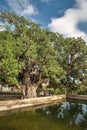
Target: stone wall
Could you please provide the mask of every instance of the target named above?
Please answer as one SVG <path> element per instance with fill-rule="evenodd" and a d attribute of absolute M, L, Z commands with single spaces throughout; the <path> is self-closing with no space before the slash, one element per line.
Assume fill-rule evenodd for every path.
<path fill-rule="evenodd" d="M 87 100 L 87 95 L 80 95 L 74 94 L 70 95 L 72 94 L 67 94 L 66 97 L 67 99 L 71 99 L 82 100 Z"/>
<path fill-rule="evenodd" d="M 52 96 L 44 97 L 40 97 L 28 99 L 13 100 L 5 101 L 0 101 L 0 111 L 5 111 L 15 109 L 26 107 L 35 106 L 45 104 L 50 103 L 54 102 L 52 103 L 60 101 L 64 99 L 66 99 L 66 95 L 59 95 L 57 96 Z"/>
<path fill-rule="evenodd" d="M 62 101 L 62 100 L 67 98 L 68 99 L 84 100 L 87 100 L 87 95 L 74 95 L 68 94 L 66 95 L 58 95 L 54 96 L 40 97 L 28 99 L 24 99 L 14 100 L 4 101 L 0 101 L 0 113 L 2 111 L 6 111 L 20 108 L 29 107 L 35 106 L 42 105 L 50 103 L 54 103 L 57 102 Z"/>

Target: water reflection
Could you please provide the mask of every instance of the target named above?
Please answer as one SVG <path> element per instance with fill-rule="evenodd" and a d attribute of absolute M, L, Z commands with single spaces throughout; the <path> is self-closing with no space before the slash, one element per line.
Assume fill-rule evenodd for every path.
<path fill-rule="evenodd" d="M 50 119 L 57 121 L 55 122 L 60 122 L 61 124 L 61 122 L 69 127 L 69 126 L 72 127 L 76 127 L 80 129 L 78 130 L 87 130 L 87 104 L 77 102 L 73 101 L 65 101 L 67 102 L 63 102 L 59 104 L 55 104 L 57 105 L 47 107 L 37 110 L 37 112 L 40 112 L 50 117 Z"/>
<path fill-rule="evenodd" d="M 0 130 L 87 130 L 87 104 L 83 102 L 71 101 L 63 101 L 65 102 L 58 103 L 54 105 L 46 106 L 45 106 L 41 108 L 36 108 L 32 110 L 28 110 L 28 108 L 23 111 L 21 111 L 19 110 L 13 113 L 10 113 L 3 116 L 0 116 Z"/>

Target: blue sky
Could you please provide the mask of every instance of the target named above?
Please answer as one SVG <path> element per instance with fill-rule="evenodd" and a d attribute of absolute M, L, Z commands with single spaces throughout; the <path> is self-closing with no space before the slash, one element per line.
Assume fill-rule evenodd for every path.
<path fill-rule="evenodd" d="M 25 18 L 34 20 L 36 22 L 41 24 L 43 26 L 41 27 L 47 28 L 54 32 L 60 32 L 58 33 L 62 34 L 67 37 L 77 37 L 81 36 L 83 38 L 87 41 L 87 0 L 0 0 L 0 10 L 7 10 L 15 12 L 17 15 L 24 16 Z"/>

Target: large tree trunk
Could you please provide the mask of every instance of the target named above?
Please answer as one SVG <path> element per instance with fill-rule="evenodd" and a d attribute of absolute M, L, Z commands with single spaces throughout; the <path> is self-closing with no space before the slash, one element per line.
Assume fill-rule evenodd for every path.
<path fill-rule="evenodd" d="M 37 97 L 37 91 L 36 93 L 38 86 L 39 88 L 39 86 L 44 80 L 45 79 L 41 79 L 41 75 L 39 76 L 38 81 L 32 84 L 31 82 L 30 75 L 27 71 L 25 74 L 24 72 L 23 79 L 22 90 L 23 98 L 32 98 Z"/>
<path fill-rule="evenodd" d="M 26 97 L 28 98 L 32 98 L 37 97 L 37 91 L 36 93 L 37 88 L 36 87 L 31 85 L 31 87 L 30 85 L 27 89 L 27 92 Z"/>
<path fill-rule="evenodd" d="M 21 87 L 22 92 L 23 96 L 23 98 L 33 98 L 37 96 L 37 92 L 36 91 L 38 87 L 43 81 L 44 80 L 39 79 L 36 83 L 32 84 L 31 81 L 29 73 L 25 72 L 27 73 L 24 73 L 23 83 Z"/>
<path fill-rule="evenodd" d="M 37 92 L 36 91 L 39 85 L 37 87 L 36 84 L 28 86 L 24 84 L 21 85 L 22 95 L 23 95 L 22 98 L 32 98 L 37 97 Z"/>

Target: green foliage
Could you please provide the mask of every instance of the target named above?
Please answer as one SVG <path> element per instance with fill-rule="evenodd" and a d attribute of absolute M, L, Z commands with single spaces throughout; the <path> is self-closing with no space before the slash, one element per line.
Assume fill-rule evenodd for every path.
<path fill-rule="evenodd" d="M 10 32 L 0 32 L 0 81 L 3 81 L 9 83 L 7 82 L 11 82 L 14 83 L 12 84 L 17 83 L 16 76 L 17 78 L 18 72 L 18 64 L 16 58 L 15 60 L 15 56 L 13 52 L 14 43 L 14 39 L 12 35 L 11 36 Z"/>
<path fill-rule="evenodd" d="M 29 21 L 23 18 L 24 17 L 19 17 L 12 13 L 8 12 L 1 12 L 0 15 L 0 20 L 4 21 L 4 26 L 9 27 L 9 29 L 7 28 L 1 32 L 0 33 L 0 82 L 3 82 L 7 84 L 11 83 L 14 84 L 18 84 L 20 81 L 23 82 L 23 77 L 25 73 L 28 73 L 28 77 L 29 75 L 31 80 L 32 77 L 31 84 L 32 84 L 36 83 L 39 78 L 40 78 L 44 79 L 49 77 L 50 81 L 54 81 L 60 85 L 58 86 L 65 86 L 72 89 L 78 87 L 82 84 L 85 86 L 87 85 L 87 80 L 86 82 L 87 74 L 87 46 L 85 42 L 82 38 L 65 38 L 61 35 L 57 33 L 57 34 L 41 28 L 38 24 L 35 23 L 30 20 Z"/>
<path fill-rule="evenodd" d="M 54 33 L 52 33 L 47 30 L 41 29 L 39 25 L 31 21 L 28 21 L 21 17 L 16 16 L 16 15 L 9 12 L 2 12 L 0 16 L 2 21 L 3 19 L 5 24 L 6 22 L 6 26 L 10 24 L 10 26 L 9 30 L 7 30 L 0 32 L 0 38 L 1 36 L 0 45 L 0 51 L 1 55 L 0 62 L 0 72 L 1 70 L 0 76 L 0 80 L 5 82 L 7 83 L 11 82 L 12 83 L 17 83 L 20 78 L 21 81 L 24 79 L 21 79 L 26 71 L 27 72 L 32 76 L 31 73 L 33 73 L 35 70 L 38 77 L 45 78 L 49 77 L 51 81 L 51 79 L 56 81 L 58 77 L 64 77 L 64 75 L 63 71 L 58 62 L 56 58 L 57 58 L 54 47 L 53 42 L 52 35 L 54 35 Z M 33 79 L 36 81 L 34 78 L 38 78 L 34 76 Z M 22 76 L 20 77 L 19 76 L 20 74 Z"/>
<path fill-rule="evenodd" d="M 78 87 L 80 90 L 80 85 L 81 87 L 82 83 L 85 88 L 87 84 L 86 78 L 87 80 L 87 47 L 86 43 L 83 39 L 79 37 L 75 39 L 76 38 L 63 38 L 63 36 L 59 36 L 58 42 L 55 44 L 55 48 L 58 53 L 60 53 L 60 58 L 61 56 L 60 60 L 58 56 L 59 63 L 60 61 L 60 65 L 66 72 L 66 76 L 65 78 L 61 80 L 61 83 L 69 89 L 71 89 L 68 91 L 77 91 Z"/>

